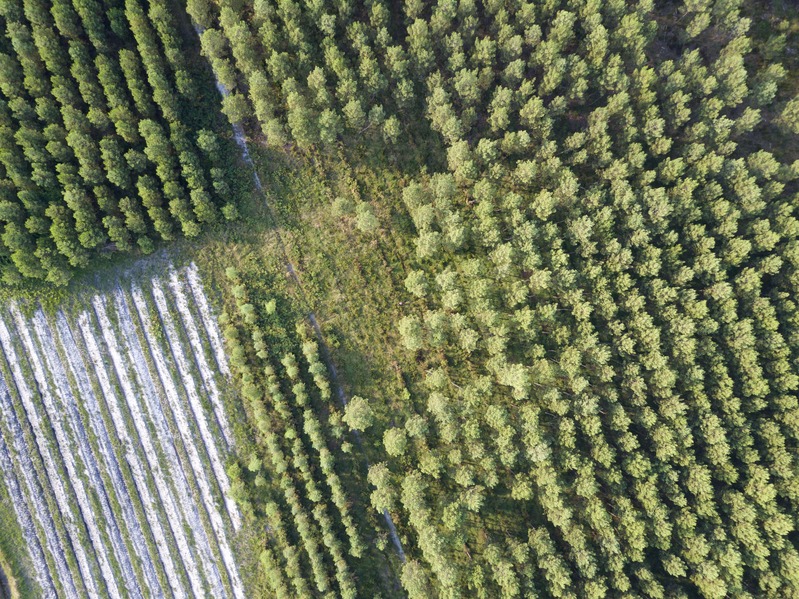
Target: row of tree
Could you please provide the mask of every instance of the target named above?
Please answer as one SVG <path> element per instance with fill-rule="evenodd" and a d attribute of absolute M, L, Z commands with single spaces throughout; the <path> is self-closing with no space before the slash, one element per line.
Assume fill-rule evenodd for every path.
<path fill-rule="evenodd" d="M 364 535 L 362 517 L 353 508 L 353 495 L 342 480 L 341 471 L 348 444 L 343 438 L 342 417 L 332 403 L 327 368 L 320 359 L 318 346 L 306 324 L 300 322 L 295 333 L 285 329 L 274 300 L 262 298 L 256 286 L 254 292 L 234 269 L 229 268 L 230 292 L 237 308 L 236 317 L 224 318 L 224 332 L 232 362 L 236 368 L 256 448 L 246 459 L 246 471 L 236 463 L 232 468 L 234 495 L 251 518 L 266 518 L 268 534 L 261 560 L 265 582 L 270 592 L 278 596 L 323 596 L 354 597 L 369 586 L 368 577 L 357 577 L 354 568 L 369 552 Z M 295 347 L 301 352 L 281 351 L 281 347 Z"/>

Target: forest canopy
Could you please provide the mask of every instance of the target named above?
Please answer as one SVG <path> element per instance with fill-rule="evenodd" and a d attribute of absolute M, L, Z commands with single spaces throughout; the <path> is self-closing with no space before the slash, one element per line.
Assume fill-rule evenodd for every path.
<path fill-rule="evenodd" d="M 458 2 L 249 2 L 190 0 L 187 10 L 202 29 L 201 47 L 227 91 L 224 114 L 275 148 L 309 152 L 345 146 L 413 166 L 402 196 L 415 236 L 415 258 L 403 285 L 412 300 L 396 326 L 406 350 L 429 366 L 416 409 L 370 426 L 365 434 L 382 442 L 382 460 L 369 468 L 373 508 L 395 513 L 409 545 L 401 582 L 410 597 L 581 596 L 788 596 L 799 591 L 797 442 L 799 438 L 797 292 L 797 202 L 799 107 L 790 25 L 762 12 L 760 3 L 729 0 L 672 2 L 599 0 Z M 348 409 L 347 422 L 359 430 L 363 404 Z"/>
<path fill-rule="evenodd" d="M 198 91 L 204 83 L 201 70 L 187 60 L 169 2 L 98 2 L 94 0 L 66 1 L 27 0 L 4 2 L 0 10 L 0 219 L 3 225 L 0 247 L 0 275 L 4 284 L 14 285 L 37 278 L 59 286 L 68 283 L 75 270 L 92 267 L 100 253 L 118 250 L 150 253 L 158 240 L 172 240 L 178 235 L 197 236 L 203 226 L 236 214 L 235 203 L 228 203 L 230 179 L 222 160 L 213 106 Z"/>
<path fill-rule="evenodd" d="M 32 277 L 61 285 L 107 248 L 149 253 L 157 241 L 198 236 L 213 224 L 235 219 L 241 182 L 234 172 L 245 161 L 215 111 L 229 119 L 236 141 L 316 172 L 335 171 L 353 197 L 329 194 L 330 214 L 348 227 L 348 240 L 323 252 L 347 257 L 393 245 L 402 260 L 381 252 L 388 272 L 392 326 L 385 330 L 365 317 L 353 325 L 399 343 L 388 361 L 408 387 L 391 403 L 337 381 L 318 322 L 304 322 L 257 269 L 227 269 L 222 325 L 252 442 L 228 469 L 232 493 L 249 522 L 265 523 L 258 571 L 267 597 L 407 596 L 413 599 L 472 597 L 789 597 L 799 595 L 799 163 L 799 13 L 759 0 L 403 0 L 188 0 L 178 16 L 170 0 L 13 0 L 0 11 L 0 274 L 7 285 Z M 315 273 L 296 275 L 281 237 L 274 251 L 297 285 L 323 286 Z M 276 232 L 300 246 L 327 232 L 284 228 L 271 205 Z M 392 189 L 364 182 L 390 170 L 400 182 Z M 388 524 L 399 566 L 386 567 Z M 219 98 L 202 87 L 213 85 L 202 56 L 218 79 Z M 199 57 L 182 45 L 196 31 Z M 316 262 L 300 248 L 300 262 L 310 270 Z"/>

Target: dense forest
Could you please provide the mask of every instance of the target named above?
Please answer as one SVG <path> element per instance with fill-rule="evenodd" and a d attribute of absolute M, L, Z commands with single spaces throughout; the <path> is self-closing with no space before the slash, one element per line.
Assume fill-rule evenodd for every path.
<path fill-rule="evenodd" d="M 288 597 L 791 597 L 799 595 L 799 179 L 799 15 L 788 3 L 753 0 L 403 0 L 186 0 L 21 0 L 2 4 L 0 47 L 2 281 L 12 286 L 34 277 L 60 286 L 114 249 L 145 254 L 178 235 L 218 286 L 223 336 L 237 390 L 237 458 L 229 461 L 230 492 L 247 523 L 245 580 L 254 596 Z"/>
<path fill-rule="evenodd" d="M 187 10 L 202 28 L 202 49 L 227 90 L 222 109 L 231 121 L 259 131 L 273 148 L 355 147 L 440 172 L 418 176 L 401 190 L 415 236 L 415 254 L 404 284 L 412 300 L 398 324 L 403 345 L 427 366 L 422 389 L 406 411 L 365 432 L 382 440 L 383 459 L 369 468 L 372 507 L 393 513 L 408 541 L 401 579 L 408 596 L 670 596 L 791 595 L 799 591 L 797 441 L 796 246 L 799 224 L 795 217 L 799 100 L 790 98 L 794 81 L 782 63 L 788 32 L 752 28 L 753 7 L 737 2 L 438 2 L 434 3 L 210 2 L 191 0 Z M 361 230 L 376 226 L 370 206 L 340 201 L 340 210 L 354 213 Z M 270 457 L 279 472 L 284 458 Z"/>
<path fill-rule="evenodd" d="M 211 101 L 202 91 L 205 81 L 197 66 L 187 59 L 171 5 L 165 1 L 145 2 L 54 1 L 27 0 L 4 2 L 0 14 L 0 159 L 0 220 L 2 224 L 2 281 L 12 285 L 24 278 L 43 279 L 58 286 L 67 283 L 75 269 L 89 267 L 99 252 L 117 250 L 152 252 L 156 240 L 171 240 L 177 235 L 196 236 L 206 224 L 236 216 L 235 203 L 230 203 L 230 179 Z"/>

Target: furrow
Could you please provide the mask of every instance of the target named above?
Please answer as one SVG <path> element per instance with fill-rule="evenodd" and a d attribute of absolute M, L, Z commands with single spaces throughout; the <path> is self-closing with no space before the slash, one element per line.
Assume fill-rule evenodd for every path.
<path fill-rule="evenodd" d="M 47 548 L 52 557 L 58 579 L 67 597 L 77 597 L 78 595 L 64 552 L 64 548 L 59 538 L 53 521 L 35 477 L 35 469 L 19 422 L 11 404 L 12 399 L 4 379 L 0 376 L 0 404 L 4 418 L 13 441 L 16 463 L 27 491 L 27 496 L 42 530 Z M 50 587 L 53 594 L 57 594 L 53 584 L 53 577 L 44 554 L 29 511 L 26 507 L 18 481 L 13 471 L 13 466 L 7 445 L 3 439 L 2 466 L 6 483 L 11 493 L 14 505 L 27 540 L 43 591 L 47 594 Z M 35 543 L 27 539 L 31 534 L 35 537 Z"/>
<path fill-rule="evenodd" d="M 94 587 L 90 584 L 92 579 L 86 558 L 83 552 L 74 516 L 70 507 L 70 503 L 63 485 L 61 475 L 56 467 L 51 451 L 47 444 L 42 422 L 33 404 L 33 393 L 23 373 L 7 326 L 4 319 L 0 316 L 0 341 L 24 410 L 34 436 L 45 470 L 46 479 L 53 494 L 58 511 L 61 515 L 68 538 L 63 541 L 69 544 L 78 563 L 82 586 L 87 589 Z M 77 583 L 70 574 L 67 578 L 62 578 L 63 572 L 59 572 L 59 577 L 66 582 L 65 592 L 72 597 L 78 597 Z M 34 486 L 28 486 L 33 497 L 40 497 Z M 64 548 L 56 553 L 63 556 Z M 48 542 L 48 546 L 53 550 L 54 545 Z M 47 515 L 51 523 L 53 516 Z"/>
<path fill-rule="evenodd" d="M 198 559 L 215 597 L 223 597 L 224 591 L 220 574 L 214 560 L 207 535 L 199 516 L 196 504 L 191 500 L 185 473 L 177 455 L 173 437 L 161 408 L 160 402 L 133 323 L 126 299 L 117 293 L 115 299 L 116 316 L 134 372 L 147 412 L 153 425 L 165 459 L 177 498 L 176 504 L 183 516 L 191 531 Z"/>
<path fill-rule="evenodd" d="M 88 477 L 89 484 L 94 490 L 98 500 L 113 554 L 120 568 L 125 587 L 131 597 L 142 597 L 131 559 L 121 535 L 119 525 L 111 507 L 109 498 L 101 476 L 97 459 L 90 445 L 88 436 L 78 410 L 74 394 L 63 363 L 57 351 L 52 331 L 47 322 L 43 311 L 39 308 L 32 319 L 33 327 L 45 360 L 46 365 L 55 384 L 55 391 L 68 417 L 67 423 L 77 441 L 78 451 Z M 116 577 L 111 573 L 116 583 Z"/>
<path fill-rule="evenodd" d="M 122 412 L 120 400 L 112 385 L 106 364 L 91 326 L 88 313 L 84 312 L 79 316 L 78 321 L 86 348 L 102 391 L 104 400 L 117 434 L 125 449 L 125 458 L 130 470 L 151 532 L 167 579 L 175 597 L 185 597 L 186 592 L 180 576 L 176 571 L 175 561 L 161 519 L 167 520 L 169 525 L 172 525 L 162 507 L 154 498 L 147 482 L 142 460 L 136 452 L 137 443 L 131 438 L 125 418 Z"/>
<path fill-rule="evenodd" d="M 9 492 L 14 510 L 21 527 L 23 538 L 26 544 L 33 563 L 36 579 L 43 593 L 43 599 L 54 599 L 58 596 L 53 581 L 53 577 L 41 546 L 34 523 L 25 501 L 18 481 L 13 469 L 13 463 L 4 437 L 0 434 L 0 470 Z M 3 392 L 6 398 L 8 393 Z"/>
<path fill-rule="evenodd" d="M 154 279 L 152 297 L 164 329 L 170 351 L 176 364 L 195 419 L 198 425 L 219 485 L 225 498 L 225 505 L 235 530 L 239 529 L 241 523 L 239 511 L 235 503 L 229 496 L 229 481 L 219 454 L 219 449 L 214 441 L 215 438 L 209 427 L 208 420 L 192 374 L 192 368 L 183 351 L 173 317 L 167 307 L 163 289 L 158 281 Z M 140 314 L 146 314 L 146 304 L 140 289 L 135 288 L 134 299 Z"/>
<path fill-rule="evenodd" d="M 66 318 L 60 310 L 56 315 L 57 336 L 72 375 L 77 385 L 80 397 L 88 415 L 89 424 L 97 441 L 100 456 L 121 510 L 121 518 L 131 540 L 130 544 L 142 567 L 149 596 L 156 597 L 164 597 L 151 559 L 140 523 L 136 515 L 129 492 L 126 486 L 109 437 L 94 390 L 89 380 L 89 375 Z"/>
<path fill-rule="evenodd" d="M 116 374 L 123 391 L 123 395 L 140 441 L 157 489 L 161 504 L 164 510 L 195 596 L 204 596 L 204 587 L 184 531 L 181 525 L 182 520 L 174 498 L 167 486 L 167 478 L 161 468 L 153 441 L 144 419 L 145 412 L 139 403 L 138 396 L 128 375 L 123 356 L 119 348 L 116 337 L 102 298 L 96 295 L 92 300 L 94 310 L 100 324 L 102 335 L 112 360 Z"/>
<path fill-rule="evenodd" d="M 45 373 L 45 368 L 38 350 L 32 339 L 28 326 L 17 307 L 13 304 L 10 309 L 19 336 L 27 353 L 46 413 L 52 426 L 62 458 L 84 522 L 88 530 L 90 542 L 100 568 L 101 574 L 105 582 L 108 594 L 113 597 L 121 597 L 108 556 L 108 552 L 99 530 L 89 498 L 80 475 L 73 450 L 74 443 L 65 430 L 62 411 L 58 409 Z M 89 569 L 88 558 L 85 554 L 83 546 L 79 545 L 79 564 L 82 559 L 87 569 L 84 576 L 89 593 L 99 593 Z M 87 574 L 91 580 L 86 580 Z"/>
<path fill-rule="evenodd" d="M 138 314 L 144 325 L 144 330 L 168 399 L 184 440 L 184 444 L 189 452 L 206 509 L 217 539 L 218 545 L 236 597 L 243 597 L 244 593 L 233 554 L 228 543 L 225 527 L 215 501 L 212 497 L 202 464 L 194 446 L 190 428 L 173 379 L 166 364 L 162 350 L 152 335 L 152 325 L 141 289 L 134 285 L 132 289 L 133 300 Z M 174 323 L 171 316 L 159 300 L 164 300 L 163 293 L 157 293 L 153 290 L 160 317 L 166 331 L 167 338 L 189 401 L 196 423 L 224 497 L 234 528 L 238 528 L 240 524 L 238 511 L 228 495 L 229 483 L 208 427 L 188 364 L 179 343 L 173 343 L 175 336 Z"/>
<path fill-rule="evenodd" d="M 183 287 L 183 283 L 178 276 L 177 270 L 171 269 L 169 276 L 169 286 L 175 299 L 175 304 L 193 352 L 195 361 L 212 405 L 218 423 L 228 447 L 233 447 L 232 435 L 228 424 L 224 409 L 214 375 L 207 362 L 197 326 L 188 306 L 188 299 Z M 157 278 L 153 280 L 153 287 L 161 289 L 161 282 Z"/>
<path fill-rule="evenodd" d="M 187 282 L 199 311 L 203 325 L 205 329 L 214 352 L 217 364 L 221 373 L 226 377 L 230 377 L 230 371 L 220 330 L 217 322 L 213 315 L 202 284 L 196 264 L 192 262 L 186 269 Z"/>

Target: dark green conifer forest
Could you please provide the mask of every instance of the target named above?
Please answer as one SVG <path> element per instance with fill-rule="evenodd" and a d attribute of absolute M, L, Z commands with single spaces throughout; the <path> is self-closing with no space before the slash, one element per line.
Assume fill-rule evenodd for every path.
<path fill-rule="evenodd" d="M 99 252 L 118 250 L 152 252 L 156 241 L 198 235 L 204 225 L 217 221 L 223 215 L 235 217 L 235 204 L 226 203 L 228 180 L 219 148 L 212 103 L 199 101 L 205 81 L 184 54 L 172 7 L 167 1 L 127 2 L 14 0 L 3 3 L 0 45 L 0 121 L 2 177 L 0 184 L 2 223 L 2 281 L 13 286 L 24 279 L 41 279 L 59 286 L 68 282 L 74 270 L 89 268 Z"/>
<path fill-rule="evenodd" d="M 758 0 L 164 0 L 6 0 L 0 10 L 0 274 L 9 290 L 85 284 L 108 258 L 126 252 L 132 261 L 157 250 L 196 261 L 213 283 L 235 387 L 237 457 L 227 463 L 232 493 L 248 524 L 236 550 L 253 597 L 566 598 L 798 597 L 799 578 L 799 10 L 790 2 Z"/>

